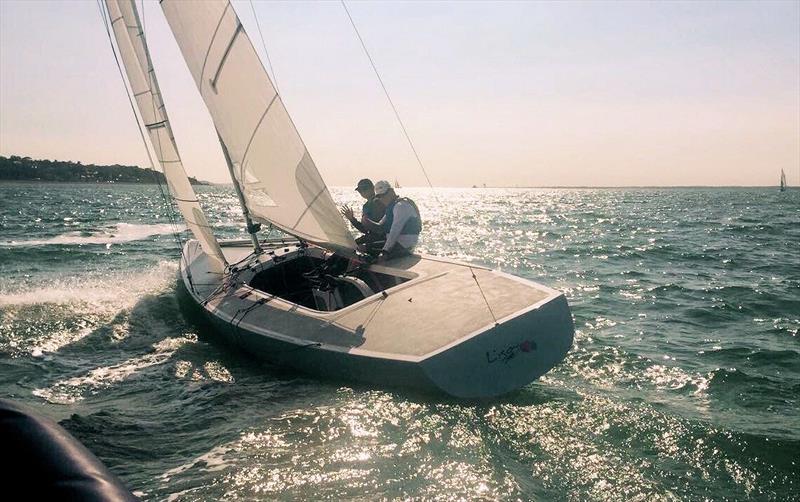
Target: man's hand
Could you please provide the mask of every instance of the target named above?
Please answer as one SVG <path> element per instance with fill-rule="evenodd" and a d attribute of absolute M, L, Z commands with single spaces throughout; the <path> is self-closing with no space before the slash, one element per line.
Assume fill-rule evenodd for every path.
<path fill-rule="evenodd" d="M 340 210 L 341 214 L 351 221 L 355 221 L 354 212 L 352 208 L 347 205 L 343 205 Z"/>

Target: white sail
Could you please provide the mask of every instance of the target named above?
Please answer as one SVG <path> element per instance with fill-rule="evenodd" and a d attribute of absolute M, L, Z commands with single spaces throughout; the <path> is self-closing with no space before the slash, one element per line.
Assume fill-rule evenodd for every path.
<path fill-rule="evenodd" d="M 785 190 L 786 186 L 786 178 L 785 173 L 783 169 L 781 169 L 780 186 L 780 190 L 783 191 Z"/>
<path fill-rule="evenodd" d="M 269 223 L 302 239 L 336 249 L 355 249 L 355 244 L 340 215 L 327 188 L 265 70 L 233 7 L 228 0 L 209 0 L 201 2 L 162 0 L 161 5 L 170 26 L 232 162 L 234 174 L 241 188 L 251 217 L 258 221 Z"/>
<path fill-rule="evenodd" d="M 218 243 L 213 234 L 187 176 L 177 149 L 150 57 L 134 0 L 105 0 L 113 31 L 132 91 L 158 161 L 165 175 L 170 192 L 184 218 L 188 227 L 199 242 L 204 252 L 211 257 L 219 270 L 226 262 Z"/>

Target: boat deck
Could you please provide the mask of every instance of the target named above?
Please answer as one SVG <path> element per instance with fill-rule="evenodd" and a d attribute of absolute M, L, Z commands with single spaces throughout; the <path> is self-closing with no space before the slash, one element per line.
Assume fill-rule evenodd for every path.
<path fill-rule="evenodd" d="M 438 350 L 478 330 L 541 301 L 550 296 L 551 290 L 480 267 L 471 267 L 426 256 L 414 256 L 390 261 L 384 267 L 418 274 L 418 278 L 388 290 L 388 295 L 352 311 L 344 313 L 337 318 L 337 324 L 347 329 L 363 329 L 365 341 L 358 349 L 376 352 L 421 356 Z M 473 271 L 478 281 L 472 277 Z"/>
<path fill-rule="evenodd" d="M 247 286 L 212 300 L 208 306 L 234 315 L 238 312 L 247 312 L 246 318 L 236 317 L 238 323 L 249 326 L 265 328 L 272 333 L 296 337 L 298 332 L 303 334 L 303 340 L 339 346 L 348 350 L 366 351 L 416 359 L 444 348 L 473 333 L 540 303 L 558 296 L 558 292 L 538 284 L 485 268 L 449 261 L 434 257 L 417 255 L 393 260 L 381 265 L 371 265 L 370 270 L 414 278 L 404 283 L 338 311 L 323 312 L 301 307 L 260 292 L 241 297 Z M 190 260 L 198 295 L 209 295 L 220 282 L 201 283 L 203 258 L 196 261 Z M 231 264 L 244 258 L 251 252 L 247 246 L 228 247 L 223 242 L 222 249 Z M 255 305 L 260 297 L 268 305 L 272 308 Z"/>

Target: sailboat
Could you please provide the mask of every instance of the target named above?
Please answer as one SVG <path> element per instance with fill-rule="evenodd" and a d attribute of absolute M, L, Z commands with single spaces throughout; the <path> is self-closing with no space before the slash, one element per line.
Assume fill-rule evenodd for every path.
<path fill-rule="evenodd" d="M 780 190 L 781 192 L 785 191 L 787 186 L 785 173 L 782 168 L 781 170 L 780 181 Z"/>
<path fill-rule="evenodd" d="M 394 188 L 401 188 L 400 184 L 399 183 L 395 177 L 394 184 Z"/>
<path fill-rule="evenodd" d="M 189 297 L 222 336 L 262 359 L 326 378 L 354 380 L 379 386 L 431 390 L 462 398 L 484 398 L 508 393 L 531 383 L 563 360 L 573 343 L 574 327 L 568 302 L 560 291 L 492 269 L 445 258 L 418 254 L 373 264 L 362 258 L 324 182 L 229 0 L 211 0 L 200 3 L 171 0 L 159 2 L 187 65 L 212 118 L 249 234 L 249 240 L 218 241 L 185 174 L 159 87 L 134 0 L 105 0 L 107 15 L 132 96 L 155 155 L 168 180 L 169 189 L 193 236 L 182 248 L 179 271 L 181 282 Z M 287 239 L 262 239 L 258 234 L 261 223 L 286 233 Z"/>

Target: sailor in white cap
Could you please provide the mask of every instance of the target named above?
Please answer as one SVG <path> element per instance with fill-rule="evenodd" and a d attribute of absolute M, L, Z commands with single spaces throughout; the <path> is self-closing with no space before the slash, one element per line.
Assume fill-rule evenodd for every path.
<path fill-rule="evenodd" d="M 369 221 L 368 226 L 380 226 L 386 233 L 386 241 L 378 257 L 378 261 L 384 260 L 410 254 L 417 243 L 422 227 L 422 222 L 419 211 L 414 201 L 406 197 L 399 197 L 387 180 L 381 180 L 374 184 L 375 198 L 386 207 L 385 215 L 377 222 Z"/>

